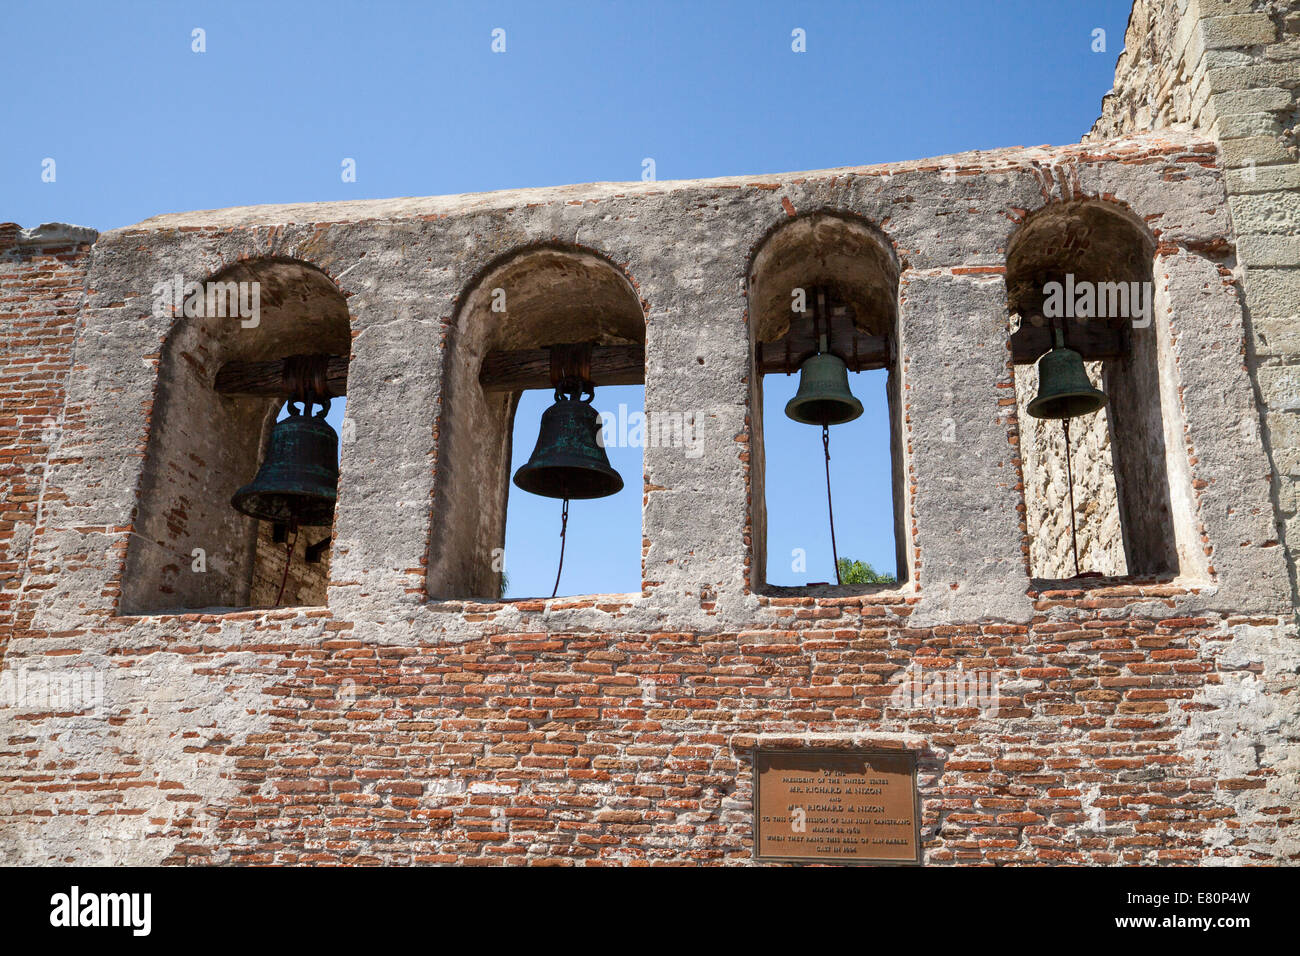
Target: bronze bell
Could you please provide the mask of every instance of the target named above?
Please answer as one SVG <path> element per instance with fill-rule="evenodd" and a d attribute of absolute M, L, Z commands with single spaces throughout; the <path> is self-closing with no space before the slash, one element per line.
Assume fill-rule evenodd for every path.
<path fill-rule="evenodd" d="M 590 397 L 583 399 L 580 391 L 567 392 L 557 389 L 555 403 L 542 414 L 538 439 L 530 459 L 515 472 L 513 483 L 528 493 L 559 499 L 591 499 L 605 497 L 616 493 L 623 488 L 623 479 L 610 465 L 606 452 L 598 440 L 599 415 L 590 405 Z"/>
<path fill-rule="evenodd" d="M 1030 402 L 1027 408 L 1029 415 L 1042 419 L 1068 419 L 1096 412 L 1107 403 L 1107 395 L 1093 386 L 1088 376 L 1079 353 L 1064 346 L 1061 331 L 1056 329 L 1054 348 L 1040 357 L 1038 362 L 1039 388 L 1037 397 Z"/>
<path fill-rule="evenodd" d="M 785 405 L 785 414 L 796 422 L 815 425 L 832 425 L 852 421 L 863 413 L 863 405 L 851 392 L 847 377 L 848 373 L 846 363 L 833 353 L 819 353 L 809 357 L 800 365 L 800 382 L 796 395 Z"/>
<path fill-rule="evenodd" d="M 330 403 L 328 399 L 320 403 L 322 407 L 314 416 L 309 414 L 312 402 L 296 400 L 289 401 L 289 417 L 274 424 L 267 453 L 253 481 L 237 490 L 230 503 L 241 513 L 260 519 L 297 526 L 329 526 L 333 523 L 338 475 L 338 436 L 325 419 Z"/>

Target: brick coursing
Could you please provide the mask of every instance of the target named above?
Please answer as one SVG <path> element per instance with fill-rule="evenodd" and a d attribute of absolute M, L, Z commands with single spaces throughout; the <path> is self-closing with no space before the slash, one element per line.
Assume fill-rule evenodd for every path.
<path fill-rule="evenodd" d="M 19 622 L 20 598 L 28 547 L 37 528 L 38 507 L 49 454 L 60 433 L 65 391 L 64 384 L 71 363 L 75 321 L 84 300 L 90 243 L 54 230 L 30 236 L 14 223 L 0 224 L 0 418 L 0 662 Z"/>
<path fill-rule="evenodd" d="M 846 731 L 863 745 L 918 747 L 922 756 L 923 831 L 928 863 L 1163 863 L 1270 860 L 1270 847 L 1294 821 L 1294 806 L 1266 804 L 1248 825 L 1234 807 L 1235 794 L 1268 791 L 1279 770 L 1258 768 L 1228 778 L 1214 771 L 1219 740 L 1196 732 L 1206 689 L 1239 676 L 1220 658 L 1236 627 L 1274 627 L 1275 617 L 1111 618 L 1140 596 L 1162 602 L 1172 589 L 1153 585 L 1040 593 L 1030 625 L 983 624 L 916 629 L 908 627 L 909 603 L 898 599 L 771 599 L 780 628 L 708 635 L 618 632 L 619 608 L 609 607 L 615 628 L 600 634 L 496 628 L 494 604 L 465 607 L 461 613 L 482 617 L 481 637 L 458 645 L 377 646 L 324 615 L 244 615 L 241 640 L 230 642 L 231 617 L 193 615 L 168 621 L 169 641 L 109 654 L 114 669 L 149 669 L 164 655 L 207 682 L 192 703 L 199 711 L 228 684 L 251 683 L 258 689 L 238 702 L 258 709 L 260 732 L 244 734 L 201 720 L 183 736 L 194 774 L 159 773 L 146 747 L 155 718 L 131 706 L 115 710 L 97 744 L 118 754 L 113 766 L 98 771 L 73 756 L 47 760 L 5 780 L 6 793 L 36 818 L 76 812 L 82 860 L 99 861 L 104 815 L 141 814 L 146 839 L 166 847 L 165 863 L 571 863 L 746 862 L 750 856 L 751 745 L 844 746 Z M 1002 677 L 997 717 L 957 708 L 916 715 L 889 709 L 892 681 L 918 661 L 928 668 L 995 668 Z M 32 749 L 58 719 L 35 720 L 6 746 Z M 220 764 L 226 792 L 215 802 L 204 766 Z M 61 854 L 54 846 L 30 846 L 22 858 L 55 863 Z"/>

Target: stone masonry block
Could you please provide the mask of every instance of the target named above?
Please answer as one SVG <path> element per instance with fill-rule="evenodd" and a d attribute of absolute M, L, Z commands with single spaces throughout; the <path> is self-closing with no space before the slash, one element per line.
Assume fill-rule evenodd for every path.
<path fill-rule="evenodd" d="M 1281 134 L 1283 127 L 1282 119 L 1280 113 L 1256 113 L 1224 114 L 1220 113 L 1214 124 L 1214 134 L 1221 139 L 1240 138 L 1259 135 L 1277 136 Z"/>
<path fill-rule="evenodd" d="M 1210 68 L 1207 73 L 1209 83 L 1216 92 L 1222 93 L 1272 87 L 1293 87 L 1300 83 L 1300 77 L 1296 73 L 1292 65 L 1279 63 L 1264 63 L 1264 64 L 1245 66 L 1239 64 L 1226 66 L 1222 68 Z"/>
<path fill-rule="evenodd" d="M 1253 347 L 1258 357 L 1289 357 L 1300 354 L 1300 314 L 1286 317 L 1252 317 Z"/>
<path fill-rule="evenodd" d="M 1239 235 L 1237 247 L 1239 258 L 1253 267 L 1278 266 L 1291 267 L 1300 265 L 1300 235 Z"/>
<path fill-rule="evenodd" d="M 1291 190 L 1300 190 L 1300 163 L 1287 163 L 1282 165 L 1246 167 L 1227 171 L 1225 177 L 1229 191 L 1232 195 Z"/>
<path fill-rule="evenodd" d="M 1230 197 L 1229 203 L 1235 225 L 1240 232 L 1249 234 L 1262 233 L 1293 235 L 1300 229 L 1300 193 L 1290 192 L 1258 193 Z"/>
<path fill-rule="evenodd" d="M 1268 315 L 1295 315 L 1300 312 L 1300 269 L 1248 269 L 1245 284 L 1248 304 L 1253 313 Z"/>
<path fill-rule="evenodd" d="M 1294 105 L 1294 96 L 1290 90 L 1276 87 L 1271 88 L 1238 90 L 1213 94 L 1211 98 L 1217 115 L 1279 111 L 1288 110 Z"/>
<path fill-rule="evenodd" d="M 1261 135 L 1235 139 L 1225 140 L 1220 145 L 1220 155 L 1222 164 L 1228 168 L 1238 168 L 1252 164 L 1259 166 L 1277 163 L 1293 162 L 1294 158 L 1279 139 L 1272 136 Z"/>
<path fill-rule="evenodd" d="M 1258 12 L 1261 5 L 1260 0 L 1196 0 L 1196 2 L 1188 5 L 1188 8 L 1200 18 L 1217 18 L 1238 15 L 1250 15 Z"/>
<path fill-rule="evenodd" d="M 1273 42 L 1277 36 L 1276 26 L 1267 14 L 1259 12 L 1247 14 L 1209 17 L 1200 21 L 1200 32 L 1204 48 L 1208 50 L 1258 45 Z"/>
<path fill-rule="evenodd" d="M 1257 377 L 1263 401 L 1270 413 L 1291 413 L 1300 412 L 1300 366 L 1272 366 L 1259 369 Z"/>

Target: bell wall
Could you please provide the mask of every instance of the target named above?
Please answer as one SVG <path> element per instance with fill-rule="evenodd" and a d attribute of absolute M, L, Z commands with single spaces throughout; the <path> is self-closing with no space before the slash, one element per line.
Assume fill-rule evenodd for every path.
<path fill-rule="evenodd" d="M 589 185 L 458 197 L 247 208 L 163 216 L 100 236 L 65 228 L 0 232 L 0 308 L 6 309 L 0 633 L 8 705 L 0 708 L 0 860 L 11 863 L 523 863 L 753 862 L 752 748 L 902 747 L 917 753 L 924 862 L 1237 863 L 1294 860 L 1296 644 L 1288 569 L 1247 335 L 1248 316 L 1222 154 L 1204 134 L 1176 129 L 1073 146 L 970 153 L 892 165 L 692 182 Z M 448 592 L 429 560 L 449 568 L 473 540 L 452 535 L 482 472 L 444 441 L 471 403 L 448 395 L 472 386 L 457 324 L 476 282 L 518 253 L 547 247 L 600 258 L 625 278 L 644 314 L 646 410 L 694 414 L 702 451 L 647 446 L 642 484 L 643 581 L 639 593 L 504 601 Z M 154 284 L 176 274 L 195 281 L 261 262 L 300 264 L 327 278 L 345 303 L 351 344 L 338 501 L 323 604 L 273 609 L 129 601 L 134 573 L 158 581 L 148 550 L 220 550 L 219 526 L 155 522 L 134 560 L 151 475 L 180 474 L 192 428 L 178 404 L 164 441 L 155 415 L 170 368 L 165 346 L 184 318 L 153 309 Z M 763 239 L 786 220 L 829 213 L 858 218 L 886 237 L 896 258 L 903 585 L 774 591 L 761 581 L 762 525 L 752 503 L 764 468 L 750 388 L 755 371 L 746 278 Z M 1154 248 L 1153 395 L 1129 395 L 1160 423 L 1177 567 L 1164 575 L 1052 580 L 1034 576 L 1007 290 L 1006 248 L 1026 217 L 1055 203 L 1108 203 L 1146 225 Z M 996 677 L 996 699 L 977 706 L 898 702 L 897 688 L 920 672 L 965 670 Z M 204 495 L 206 470 L 192 460 L 181 477 L 187 498 Z M 177 594 L 219 593 L 183 580 Z"/>

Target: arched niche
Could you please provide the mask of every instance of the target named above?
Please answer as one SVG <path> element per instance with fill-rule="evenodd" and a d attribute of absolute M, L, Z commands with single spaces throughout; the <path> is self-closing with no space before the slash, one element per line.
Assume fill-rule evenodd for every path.
<path fill-rule="evenodd" d="M 900 382 L 897 372 L 899 260 L 892 241 L 878 226 L 852 213 L 826 209 L 790 219 L 773 227 L 754 250 L 746 276 L 753 362 L 751 386 L 751 588 L 766 586 L 767 520 L 765 469 L 766 447 L 763 426 L 763 376 L 774 372 L 795 373 L 801 360 L 816 351 L 811 312 L 814 290 L 824 290 L 829 314 L 830 350 L 845 360 L 850 370 L 888 369 L 887 394 L 889 400 L 896 577 L 902 583 L 908 572 Z M 802 314 L 793 310 L 799 301 L 808 309 Z"/>
<path fill-rule="evenodd" d="M 485 386 L 481 379 L 485 361 L 492 354 L 528 352 L 562 344 L 645 347 L 645 318 L 641 302 L 629 278 L 609 260 L 592 251 L 571 246 L 545 245 L 517 250 L 490 263 L 460 295 L 445 353 L 443 404 L 438 421 L 433 525 L 429 549 L 428 592 L 432 598 L 497 598 L 500 593 L 507 502 L 509 497 L 512 427 L 521 389 Z M 618 383 L 644 382 L 644 359 Z"/>
<path fill-rule="evenodd" d="M 1009 310 L 1020 319 L 1012 339 L 1013 359 L 1017 367 L 1018 400 L 1032 576 L 1043 578 L 1073 577 L 1073 562 L 1061 540 L 1070 524 L 1054 520 L 1053 510 L 1069 506 L 1066 494 L 1052 494 L 1052 503 L 1044 504 L 1044 490 L 1060 484 L 1065 445 L 1060 422 L 1031 419 L 1024 408 L 1037 385 L 1032 364 L 1053 345 L 1053 322 L 1063 333 L 1065 344 L 1081 354 L 1094 383 L 1109 395 L 1104 410 L 1070 422 L 1077 521 L 1083 548 L 1092 553 L 1091 560 L 1080 559 L 1080 570 L 1145 577 L 1178 575 L 1191 546 L 1190 516 L 1174 514 L 1170 456 L 1184 454 L 1167 341 L 1166 316 L 1157 314 L 1153 264 L 1157 242 L 1141 218 L 1115 201 L 1091 199 L 1048 204 L 1025 217 L 1007 244 L 1006 277 Z"/>
<path fill-rule="evenodd" d="M 796 217 L 773 228 L 754 251 L 748 273 L 748 299 L 750 323 L 756 343 L 775 343 L 788 333 L 792 319 L 798 317 L 792 310 L 792 289 L 825 286 L 834 290 L 836 299 L 851 308 L 853 322 L 862 332 L 872 335 L 892 335 L 897 321 L 897 295 L 900 264 L 892 243 L 880 229 L 866 220 L 843 212 L 825 211 Z"/>
<path fill-rule="evenodd" d="M 257 554 L 258 521 L 236 512 L 229 503 L 233 492 L 255 476 L 282 398 L 266 395 L 220 393 L 214 387 L 218 372 L 230 362 L 264 362 L 297 354 L 324 353 L 346 356 L 350 353 L 350 321 L 345 297 L 331 279 L 316 266 L 298 260 L 267 258 L 239 262 L 204 279 L 200 284 L 205 305 L 189 316 L 180 302 L 161 350 L 146 450 L 128 547 L 121 605 L 125 614 L 182 609 L 247 607 Z M 248 310 L 230 308 L 231 296 L 240 296 Z M 227 303 L 214 309 L 208 290 Z"/>

